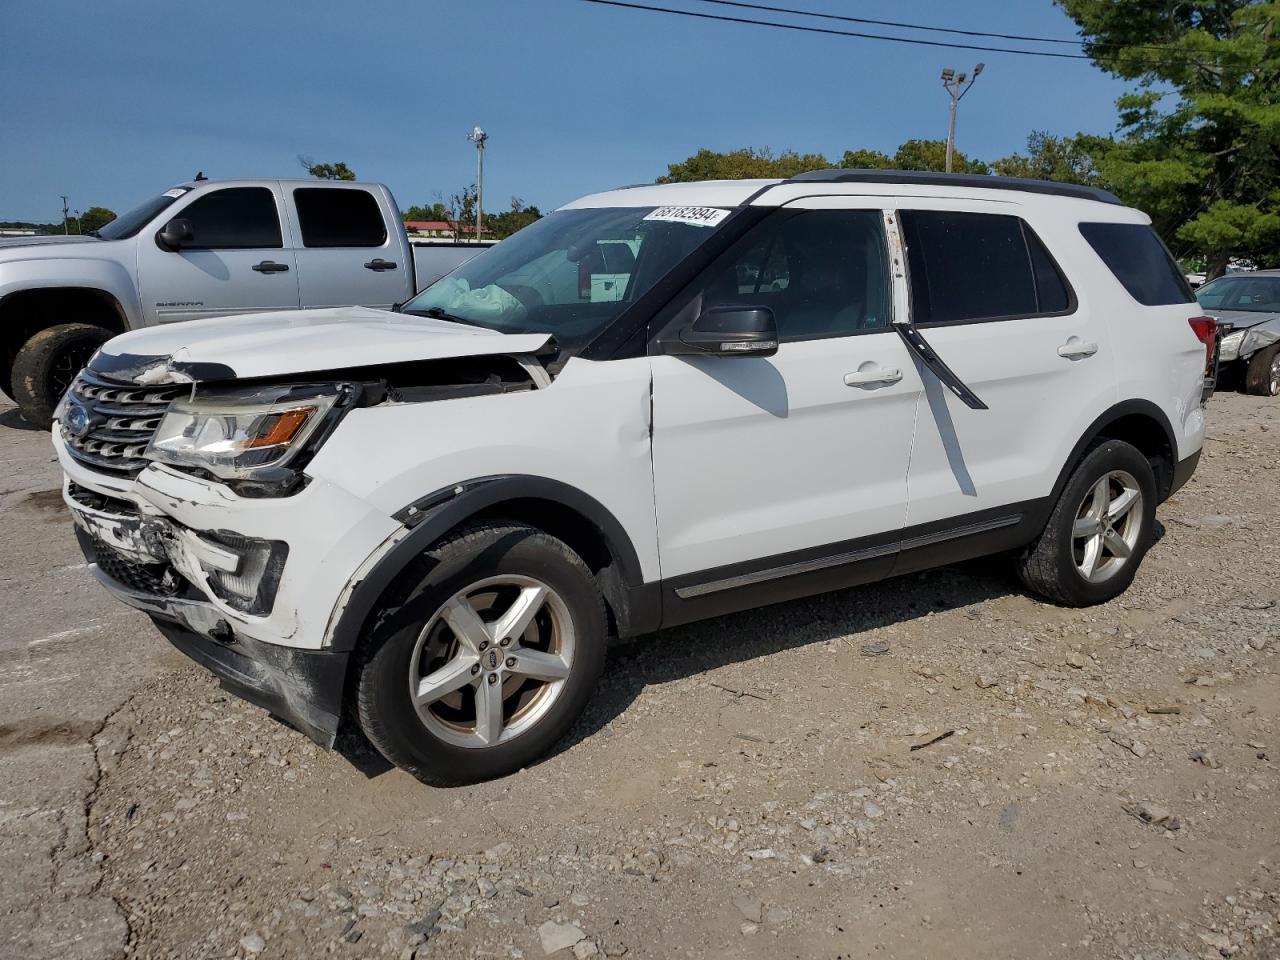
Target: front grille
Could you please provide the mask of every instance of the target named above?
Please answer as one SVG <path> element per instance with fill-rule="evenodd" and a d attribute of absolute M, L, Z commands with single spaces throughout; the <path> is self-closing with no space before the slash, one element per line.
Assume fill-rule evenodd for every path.
<path fill-rule="evenodd" d="M 103 541 L 90 535 L 94 555 L 93 559 L 102 573 L 112 580 L 135 592 L 157 597 L 173 597 L 184 591 L 186 583 L 168 563 L 145 564 L 138 563 L 125 557 Z"/>
<path fill-rule="evenodd" d="M 82 406 L 88 415 L 88 428 L 80 434 L 72 433 L 65 421 L 60 427 L 62 438 L 71 456 L 88 466 L 107 471 L 132 475 L 138 473 L 148 462 L 142 456 L 170 403 L 190 391 L 190 387 L 181 385 L 144 386 L 115 382 L 83 370 L 70 387 L 70 402 Z"/>

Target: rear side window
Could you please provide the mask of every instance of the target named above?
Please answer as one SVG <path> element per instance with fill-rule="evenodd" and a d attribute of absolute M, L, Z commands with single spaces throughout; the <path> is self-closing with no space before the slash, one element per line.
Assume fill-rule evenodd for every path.
<path fill-rule="evenodd" d="M 310 248 L 337 247 L 378 247 L 385 243 L 387 236 L 383 216 L 373 195 L 366 191 L 357 189 L 299 188 L 293 191 L 304 246 Z"/>
<path fill-rule="evenodd" d="M 1072 307 L 1069 288 L 1041 241 L 1024 221 L 1015 216 L 948 211 L 901 211 L 900 218 L 906 243 L 910 274 L 913 317 L 916 323 L 946 323 L 1017 318 L 1062 313 Z"/>
<path fill-rule="evenodd" d="M 1079 224 L 1079 231 L 1133 298 L 1143 305 L 1153 306 L 1195 302 L 1192 291 L 1167 249 L 1149 225 L 1138 224 L 1087 222 Z"/>
<path fill-rule="evenodd" d="M 182 210 L 176 217 L 191 222 L 194 239 L 187 247 L 211 249 L 257 249 L 282 247 L 281 230 L 274 193 L 270 189 L 261 187 L 237 187 L 217 190 L 200 197 Z"/>

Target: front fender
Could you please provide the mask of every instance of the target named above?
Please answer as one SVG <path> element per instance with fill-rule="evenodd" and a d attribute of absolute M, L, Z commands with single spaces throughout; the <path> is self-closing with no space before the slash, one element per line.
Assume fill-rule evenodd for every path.
<path fill-rule="evenodd" d="M 15 293 L 46 289 L 82 289 L 93 290 L 111 298 L 119 308 L 127 329 L 142 325 L 142 307 L 133 275 L 124 264 L 110 260 L 85 257 L 50 257 L 0 261 L 0 302 Z"/>

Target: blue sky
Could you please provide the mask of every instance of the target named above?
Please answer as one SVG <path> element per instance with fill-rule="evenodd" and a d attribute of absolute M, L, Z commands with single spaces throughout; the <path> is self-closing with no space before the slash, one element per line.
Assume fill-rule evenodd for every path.
<path fill-rule="evenodd" d="M 348 162 L 363 179 L 387 182 L 404 208 L 474 181 L 474 149 L 464 136 L 478 122 L 491 133 L 486 158 L 486 207 L 505 206 L 514 194 L 547 210 L 586 192 L 651 179 L 701 147 L 768 146 L 839 155 L 850 146 L 892 151 L 903 139 L 945 137 L 948 103 L 937 77 L 945 64 L 966 69 L 983 59 L 987 70 L 962 105 L 957 146 L 988 160 L 1020 148 L 1030 130 L 1110 132 L 1115 124 L 1114 100 L 1125 86 L 1087 63 L 834 38 L 601 7 L 576 0 L 424 0 L 367 4 L 313 0 L 303 4 L 224 0 L 204 3 L 0 0 L 0 219 L 57 220 L 63 192 L 75 209 L 102 204 L 120 212 L 200 170 L 213 177 L 301 175 L 297 154 Z M 875 18 L 1067 38 L 1076 36 L 1074 25 L 1048 0 L 897 0 L 772 0 L 777 4 Z M 661 4 L 751 16 L 749 12 L 701 6 L 694 0 L 666 0 Z"/>

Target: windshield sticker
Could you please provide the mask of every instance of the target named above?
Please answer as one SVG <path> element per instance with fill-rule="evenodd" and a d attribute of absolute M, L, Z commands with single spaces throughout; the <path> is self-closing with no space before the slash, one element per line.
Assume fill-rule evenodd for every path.
<path fill-rule="evenodd" d="M 174 188 L 167 191 L 162 195 L 165 197 L 172 198 L 176 198 L 180 197 L 190 190 L 190 188 L 177 187 L 179 188 Z"/>
<path fill-rule="evenodd" d="M 681 223 L 694 226 L 716 227 L 731 212 L 730 210 L 710 207 L 688 206 L 664 206 L 657 208 L 643 218 L 647 221 L 663 221 Z"/>

